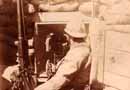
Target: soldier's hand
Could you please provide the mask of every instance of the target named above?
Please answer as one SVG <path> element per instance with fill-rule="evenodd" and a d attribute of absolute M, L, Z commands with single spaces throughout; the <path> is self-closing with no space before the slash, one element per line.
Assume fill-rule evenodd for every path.
<path fill-rule="evenodd" d="M 10 66 L 6 68 L 2 76 L 2 77 L 11 82 L 11 80 L 15 80 L 15 76 L 18 75 L 19 75 L 19 70 L 18 65 L 13 65 L 15 66 Z"/>

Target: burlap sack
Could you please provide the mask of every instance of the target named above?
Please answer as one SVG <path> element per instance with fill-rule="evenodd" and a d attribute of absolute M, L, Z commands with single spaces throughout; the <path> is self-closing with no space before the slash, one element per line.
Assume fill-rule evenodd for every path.
<path fill-rule="evenodd" d="M 69 1 L 71 0 L 49 0 L 51 5 L 52 3 L 53 5 L 58 4 L 64 3 Z"/>
<path fill-rule="evenodd" d="M 77 10 L 77 9 L 79 5 L 78 1 L 74 0 L 68 0 L 70 1 L 61 2 L 63 3 L 59 2 L 50 2 L 43 4 L 45 3 L 41 3 L 39 6 L 40 9 L 44 11 L 55 12 L 57 12 L 61 11 L 59 12 L 66 11 L 73 11 Z"/>

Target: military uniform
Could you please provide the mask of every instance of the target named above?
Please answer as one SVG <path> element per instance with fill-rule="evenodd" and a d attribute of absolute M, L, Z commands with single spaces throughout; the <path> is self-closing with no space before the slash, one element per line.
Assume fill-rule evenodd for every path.
<path fill-rule="evenodd" d="M 71 90 L 72 88 L 83 88 L 87 83 L 88 85 L 89 79 L 89 72 L 90 72 L 88 68 L 89 67 L 88 60 L 88 56 L 90 51 L 88 47 L 86 47 L 87 44 L 86 43 L 82 43 L 78 45 L 73 45 L 70 49 L 66 56 L 65 56 L 58 69 L 58 70 L 54 76 L 55 77 L 52 77 L 49 81 L 48 80 L 45 84 L 41 85 L 34 90 Z M 77 89 L 79 90 L 81 89 Z"/>
<path fill-rule="evenodd" d="M 68 23 L 65 29 L 65 31 L 70 37 L 70 49 L 64 57 L 59 63 L 57 66 L 57 70 L 55 75 L 49 80 L 46 83 L 39 86 L 34 90 L 84 90 L 85 86 L 87 85 L 89 81 L 90 63 L 89 59 L 88 59 L 90 51 L 88 43 L 84 40 L 86 36 L 86 30 L 84 24 L 82 24 L 78 21 L 72 20 L 72 22 Z M 79 43 L 78 41 L 79 39 Z"/>

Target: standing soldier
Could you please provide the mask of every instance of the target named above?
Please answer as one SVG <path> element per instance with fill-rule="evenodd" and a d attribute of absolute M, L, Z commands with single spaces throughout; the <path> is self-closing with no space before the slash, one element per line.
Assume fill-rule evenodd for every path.
<path fill-rule="evenodd" d="M 89 80 L 90 64 L 90 60 L 88 60 L 89 55 L 90 51 L 90 49 L 88 43 L 86 43 L 85 39 L 87 35 L 86 31 L 85 30 L 85 26 L 81 21 L 75 20 L 68 23 L 65 29 L 65 32 L 69 35 L 70 41 L 70 49 L 66 55 L 62 60 L 57 66 L 57 70 L 54 76 L 49 80 L 45 83 L 37 87 L 35 90 L 84 90 L 85 88 L 88 84 Z"/>

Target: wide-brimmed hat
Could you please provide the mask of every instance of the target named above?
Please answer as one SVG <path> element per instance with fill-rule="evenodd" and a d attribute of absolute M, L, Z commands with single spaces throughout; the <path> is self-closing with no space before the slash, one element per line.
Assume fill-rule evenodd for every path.
<path fill-rule="evenodd" d="M 72 21 L 68 22 L 64 31 L 71 36 L 77 38 L 85 38 L 87 35 L 85 27 L 85 24 L 80 20 L 70 20 Z"/>

